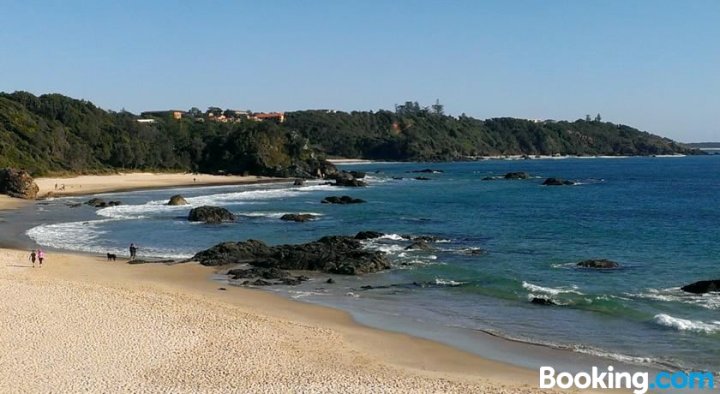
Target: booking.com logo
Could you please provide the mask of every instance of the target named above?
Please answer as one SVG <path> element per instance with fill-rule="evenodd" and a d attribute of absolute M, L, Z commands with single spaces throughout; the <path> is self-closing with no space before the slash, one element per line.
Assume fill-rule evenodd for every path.
<path fill-rule="evenodd" d="M 683 389 L 714 390 L 714 375 L 709 372 L 658 372 L 652 382 L 648 372 L 636 372 L 632 373 L 615 371 L 613 366 L 608 366 L 606 370 L 601 372 L 599 368 L 593 366 L 590 372 L 581 372 L 573 374 L 568 372 L 561 372 L 556 375 L 555 369 L 544 365 L 540 370 L 540 388 L 546 389 L 557 387 L 563 389 L 575 388 L 582 389 L 633 389 L 633 394 L 643 394 L 650 390 L 679 390 Z"/>

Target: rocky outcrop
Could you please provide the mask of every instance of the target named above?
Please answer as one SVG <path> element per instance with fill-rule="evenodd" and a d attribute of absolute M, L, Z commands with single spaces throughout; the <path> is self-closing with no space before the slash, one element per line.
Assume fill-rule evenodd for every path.
<path fill-rule="evenodd" d="M 427 177 L 418 176 L 413 179 L 423 181 L 428 181 L 432 179 Z"/>
<path fill-rule="evenodd" d="M 188 203 L 183 196 L 179 195 L 173 195 L 170 199 L 167 205 L 175 206 L 180 205 L 187 205 Z"/>
<path fill-rule="evenodd" d="M 5 194 L 12 197 L 26 199 L 36 199 L 39 191 L 39 188 L 27 171 L 8 168 L 0 169 L 0 194 Z"/>
<path fill-rule="evenodd" d="M 520 180 L 529 179 L 530 175 L 526 172 L 511 172 L 504 175 L 504 179 L 515 180 Z"/>
<path fill-rule="evenodd" d="M 294 186 L 304 186 L 305 184 L 305 180 L 303 179 L 296 179 L 293 183 Z"/>
<path fill-rule="evenodd" d="M 323 199 L 320 203 L 331 204 L 341 204 L 339 205 L 352 204 L 365 203 L 366 201 L 361 199 L 355 198 L 348 196 L 328 196 Z"/>
<path fill-rule="evenodd" d="M 355 174 L 361 174 L 357 172 L 353 172 L 341 171 L 330 177 L 336 181 L 332 186 L 353 187 L 362 187 L 367 186 L 367 183 L 359 179 Z M 362 177 L 366 176 L 362 172 Z"/>
<path fill-rule="evenodd" d="M 354 238 L 360 240 L 365 240 L 378 238 L 383 236 L 384 234 L 379 232 L 373 231 L 362 231 L 358 233 L 357 233 Z"/>
<path fill-rule="evenodd" d="M 356 275 L 374 272 L 390 268 L 390 264 L 383 252 L 364 250 L 360 241 L 349 236 L 326 236 L 316 241 L 303 244 L 269 246 L 260 241 L 252 240 L 234 243 L 230 242 L 222 243 L 196 254 L 193 259 L 203 265 L 214 266 L 245 263 L 254 267 L 269 268 L 275 268 L 283 270 L 304 270 L 349 275 Z"/>
<path fill-rule="evenodd" d="M 225 208 L 209 206 L 201 206 L 190 210 L 188 217 L 188 221 L 199 222 L 203 222 L 211 224 L 216 224 L 224 222 L 234 221 L 237 217 Z"/>
<path fill-rule="evenodd" d="M 121 205 L 123 203 L 119 201 L 106 201 L 100 198 L 93 198 L 89 200 L 85 203 L 85 204 L 89 205 L 95 208 L 103 208 Z"/>
<path fill-rule="evenodd" d="M 284 215 L 280 217 L 280 219 L 285 221 L 304 222 L 309 221 L 316 218 L 316 216 L 311 214 L 284 214 Z"/>
<path fill-rule="evenodd" d="M 356 179 L 362 179 L 366 177 L 366 173 L 361 171 L 349 171 L 350 174 Z"/>
<path fill-rule="evenodd" d="M 715 280 L 708 280 L 700 281 L 681 287 L 683 291 L 696 294 L 703 294 L 713 292 L 720 292 L 720 279 Z"/>
<path fill-rule="evenodd" d="M 577 263 L 576 266 L 580 268 L 595 269 L 616 269 L 621 266 L 616 262 L 605 259 L 591 259 L 589 260 L 585 260 Z"/>
<path fill-rule="evenodd" d="M 538 297 L 533 297 L 530 301 L 532 304 L 549 306 L 547 305 L 557 305 L 555 302 L 550 299 L 546 298 Z"/>
<path fill-rule="evenodd" d="M 547 178 L 543 183 L 543 185 L 550 186 L 574 185 L 575 183 L 572 181 L 566 180 L 559 178 L 554 178 L 550 177 L 552 178 Z"/>
<path fill-rule="evenodd" d="M 429 251 L 433 250 L 433 247 L 429 245 L 427 241 L 423 240 L 417 240 L 415 241 L 405 248 L 405 250 L 418 250 Z"/>

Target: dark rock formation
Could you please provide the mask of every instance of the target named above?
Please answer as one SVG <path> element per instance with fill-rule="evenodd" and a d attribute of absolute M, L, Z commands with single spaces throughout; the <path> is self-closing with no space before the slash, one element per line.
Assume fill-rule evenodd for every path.
<path fill-rule="evenodd" d="M 487 176 L 483 178 L 482 177 L 482 181 L 491 181 L 496 179 L 496 178 L 491 176 Z"/>
<path fill-rule="evenodd" d="M 414 242 L 405 248 L 405 250 L 420 250 L 429 251 L 434 249 L 425 241 L 423 240 L 419 240 Z"/>
<path fill-rule="evenodd" d="M 392 177 L 392 179 L 397 180 L 402 180 L 405 178 L 403 177 L 399 177 L 396 176 Z"/>
<path fill-rule="evenodd" d="M 366 201 L 361 199 L 353 198 L 349 196 L 330 196 L 325 198 L 321 201 L 322 203 L 335 204 L 339 204 L 343 205 L 346 204 L 350 204 L 365 203 Z"/>
<path fill-rule="evenodd" d="M 134 259 L 130 260 L 126 263 L 131 264 L 149 264 L 153 263 L 166 264 L 172 264 L 177 262 L 174 260 L 168 259 L 154 260 Z"/>
<path fill-rule="evenodd" d="M 12 197 L 26 199 L 36 199 L 39 191 L 39 188 L 28 172 L 10 168 L 0 169 L 0 194 L 5 194 Z"/>
<path fill-rule="evenodd" d="M 683 291 L 696 294 L 703 294 L 711 292 L 720 292 L 720 279 L 715 280 L 708 280 L 700 281 L 681 287 Z"/>
<path fill-rule="evenodd" d="M 365 178 L 366 174 L 365 172 L 359 171 L 350 171 L 349 173 L 356 179 L 361 179 Z"/>
<path fill-rule="evenodd" d="M 367 186 L 367 183 L 359 179 L 354 176 L 353 172 L 342 171 L 333 175 L 332 179 L 335 179 L 333 186 L 354 187 L 362 187 Z M 365 175 L 363 172 L 363 178 Z"/>
<path fill-rule="evenodd" d="M 328 278 L 326 281 L 327 284 L 334 284 L 335 282 L 333 278 Z"/>
<path fill-rule="evenodd" d="M 107 204 L 107 206 L 115 206 L 122 205 L 122 202 L 118 201 L 109 201 Z"/>
<path fill-rule="evenodd" d="M 189 221 L 215 224 L 228 221 L 234 221 L 237 217 L 225 208 L 209 206 L 200 206 L 202 207 L 193 208 L 190 212 L 188 216 Z"/>
<path fill-rule="evenodd" d="M 598 269 L 615 269 L 621 266 L 616 262 L 605 259 L 589 259 L 591 260 L 586 260 L 578 262 L 576 266 L 581 268 Z"/>
<path fill-rule="evenodd" d="M 310 214 L 284 214 L 280 219 L 285 221 L 304 222 L 314 219 L 317 216 Z"/>
<path fill-rule="evenodd" d="M 269 246 L 260 241 L 252 240 L 237 243 L 229 242 L 219 244 L 211 248 L 196 254 L 193 259 L 204 265 L 213 266 L 232 264 L 246 263 L 255 267 L 315 271 L 348 275 L 354 275 L 374 272 L 390 268 L 390 265 L 383 252 L 363 250 L 362 245 L 359 240 L 345 236 L 326 236 L 316 241 L 304 244 Z"/>
<path fill-rule="evenodd" d="M 568 180 L 564 180 L 559 178 L 547 178 L 543 183 L 543 185 L 552 186 L 572 185 L 576 184 L 573 182 Z"/>
<path fill-rule="evenodd" d="M 182 205 L 187 205 L 188 203 L 183 196 L 179 195 L 173 195 L 170 199 L 167 205 L 173 205 L 171 206 Z"/>
<path fill-rule="evenodd" d="M 357 233 L 354 238 L 360 240 L 374 239 L 377 238 L 381 237 L 385 234 L 379 232 L 373 231 L 362 231 L 358 233 Z"/>
<path fill-rule="evenodd" d="M 293 184 L 295 186 L 304 186 L 305 184 L 305 180 L 303 179 L 296 179 Z"/>
<path fill-rule="evenodd" d="M 529 179 L 530 175 L 526 172 L 511 172 L 504 175 L 504 179 L 519 180 Z"/>
<path fill-rule="evenodd" d="M 479 248 L 471 248 L 464 250 L 464 253 L 468 255 L 484 255 L 488 253 L 487 250 Z"/>
<path fill-rule="evenodd" d="M 413 179 L 417 180 L 426 181 L 431 180 L 431 178 L 419 176 L 420 177 L 416 177 Z"/>
<path fill-rule="evenodd" d="M 550 299 L 546 298 L 537 297 L 533 297 L 530 302 L 533 304 L 540 305 L 557 305 L 555 302 Z"/>
<path fill-rule="evenodd" d="M 100 198 L 93 198 L 86 202 L 86 204 L 96 208 L 103 208 L 108 206 L 107 202 Z"/>

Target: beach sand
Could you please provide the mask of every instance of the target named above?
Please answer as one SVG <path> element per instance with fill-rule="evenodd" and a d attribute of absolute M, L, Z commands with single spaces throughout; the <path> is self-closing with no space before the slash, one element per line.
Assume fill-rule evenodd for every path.
<path fill-rule="evenodd" d="M 125 261 L 109 262 L 103 257 L 51 252 L 43 268 L 32 268 L 26 251 L 0 248 L 0 391 L 11 393 L 56 392 L 171 392 L 175 393 L 282 392 L 414 392 L 537 393 L 537 372 L 490 360 L 435 342 L 358 325 L 346 312 L 287 299 L 269 292 L 226 286 L 210 280 L 215 270 L 192 263 L 172 265 L 127 265 Z M 158 185 L 157 179 L 164 179 L 164 186 L 174 186 L 168 176 L 134 175 L 135 179 L 114 187 L 107 177 L 77 177 L 73 182 L 66 180 L 67 185 L 83 185 L 78 194 Z M 4 198 L 0 198 L 0 211 L 33 202 Z M 56 181 L 40 180 L 45 190 Z"/>
<path fill-rule="evenodd" d="M 290 392 L 438 392 L 534 393 L 535 372 L 491 361 L 433 342 L 355 325 L 344 312 L 288 300 L 266 292 L 230 287 L 223 291 L 220 285 L 209 280 L 214 270 L 196 264 L 162 265 L 128 265 L 124 261 L 108 262 L 103 258 L 68 254 L 50 254 L 43 268 L 32 268 L 25 251 L 0 249 L 0 380 L 3 392 Z"/>
<path fill-rule="evenodd" d="M 47 178 L 39 178 L 35 180 L 40 189 L 38 194 L 38 198 L 91 194 L 145 189 L 187 186 L 212 186 L 259 183 L 281 182 L 290 180 L 281 178 L 250 176 L 238 176 L 230 175 L 226 176 L 202 174 L 180 173 L 124 173 L 126 174 L 102 175 L 89 175 L 61 178 L 57 177 Z"/>

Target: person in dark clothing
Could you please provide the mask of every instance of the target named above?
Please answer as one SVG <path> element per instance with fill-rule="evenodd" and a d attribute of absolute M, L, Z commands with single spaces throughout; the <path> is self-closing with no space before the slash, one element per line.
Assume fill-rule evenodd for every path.
<path fill-rule="evenodd" d="M 130 259 L 133 260 L 136 258 L 137 248 L 134 243 L 131 243 L 129 247 L 130 255 Z"/>

